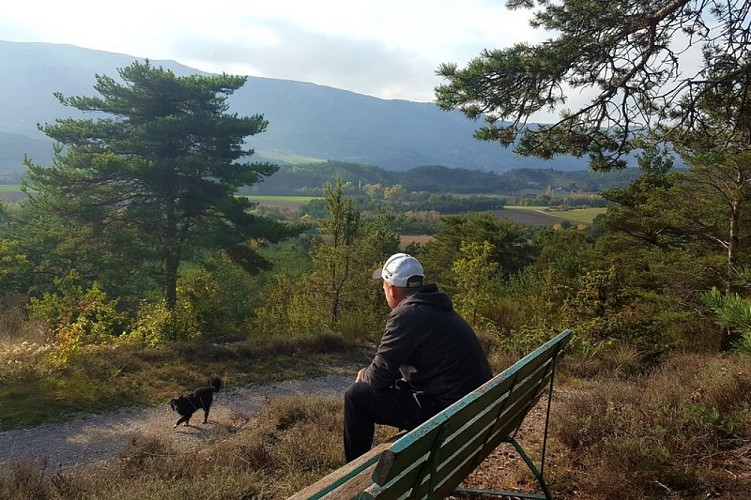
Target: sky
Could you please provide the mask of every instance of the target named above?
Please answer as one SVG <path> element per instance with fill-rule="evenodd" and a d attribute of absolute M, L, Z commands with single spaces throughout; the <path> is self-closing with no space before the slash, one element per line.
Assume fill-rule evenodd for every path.
<path fill-rule="evenodd" d="M 508 11 L 503 0 L 223 0 L 213 2 L 202 0 L 133 0 L 114 2 L 103 0 L 19 0 L 4 2 L 0 19 L 0 41 L 61 43 L 155 60 L 173 60 L 201 71 L 311 82 L 382 98 L 429 102 L 434 100 L 433 88 L 443 80 L 434 74 L 441 63 L 452 62 L 462 66 L 486 49 L 505 48 L 519 42 L 536 42 L 550 37 L 529 27 L 530 11 Z"/>

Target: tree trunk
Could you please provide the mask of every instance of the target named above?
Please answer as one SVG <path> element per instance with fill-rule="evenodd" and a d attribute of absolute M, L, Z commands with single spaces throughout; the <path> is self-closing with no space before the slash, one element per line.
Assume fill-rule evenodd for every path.
<path fill-rule="evenodd" d="M 176 297 L 177 275 L 180 261 L 179 240 L 175 203 L 174 198 L 167 203 L 166 216 L 166 233 L 165 235 L 166 243 L 164 251 L 164 297 L 166 306 L 169 311 L 175 311 L 177 296 Z"/>
<path fill-rule="evenodd" d="M 726 293 L 731 293 L 732 289 L 732 276 L 733 270 L 737 262 L 737 257 L 739 241 L 739 234 L 740 216 L 741 202 L 738 200 L 734 200 L 731 204 L 731 208 L 729 234 L 727 252 L 727 260 Z"/>

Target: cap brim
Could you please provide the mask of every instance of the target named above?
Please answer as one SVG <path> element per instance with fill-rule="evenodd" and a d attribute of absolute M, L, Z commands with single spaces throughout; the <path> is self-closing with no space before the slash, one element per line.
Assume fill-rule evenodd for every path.
<path fill-rule="evenodd" d="M 378 280 L 382 279 L 382 268 L 378 268 L 374 270 L 372 274 L 372 278 Z"/>

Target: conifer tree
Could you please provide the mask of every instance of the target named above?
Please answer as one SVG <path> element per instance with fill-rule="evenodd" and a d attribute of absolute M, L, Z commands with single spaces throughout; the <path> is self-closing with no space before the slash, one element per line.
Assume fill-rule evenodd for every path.
<path fill-rule="evenodd" d="M 436 72 L 448 82 L 435 88 L 437 104 L 444 109 L 458 109 L 471 118 L 486 121 L 474 134 L 478 139 L 497 142 L 505 147 L 514 146 L 518 153 L 547 159 L 560 154 L 589 157 L 592 169 L 625 167 L 628 153 L 639 147 L 645 137 L 663 144 L 674 142 L 683 134 L 699 131 L 704 116 L 696 104 L 708 93 L 721 89 L 719 107 L 745 99 L 751 84 L 751 6 L 747 0 L 506 0 L 509 8 L 537 9 L 530 24 L 555 35 L 537 44 L 519 43 L 507 48 L 484 51 L 463 68 L 454 63 L 443 63 Z M 551 123 L 532 125 L 545 112 L 557 114 Z M 572 106 L 569 100 L 583 96 L 585 101 Z"/>
<path fill-rule="evenodd" d="M 172 309 L 176 304 L 178 268 L 194 248 L 222 248 L 238 263 L 251 272 L 268 266 L 251 245 L 254 240 L 279 240 L 290 233 L 285 227 L 249 213 L 252 203 L 234 195 L 239 188 L 254 184 L 275 172 L 275 164 L 247 162 L 254 151 L 245 147 L 244 138 L 263 132 L 268 124 L 261 115 L 242 117 L 229 113 L 227 98 L 245 83 L 246 77 L 225 75 L 178 77 L 171 71 L 146 63 L 137 62 L 119 71 L 119 79 L 97 74 L 94 88 L 100 96 L 90 97 L 55 95 L 61 103 L 93 116 L 84 119 L 64 118 L 39 128 L 58 143 L 52 166 L 38 165 L 27 159 L 28 176 L 26 186 L 30 208 L 45 215 L 45 219 L 66 227 L 63 237 L 74 245 L 86 245 L 108 256 L 108 266 L 129 267 L 154 263 L 167 307 Z"/>

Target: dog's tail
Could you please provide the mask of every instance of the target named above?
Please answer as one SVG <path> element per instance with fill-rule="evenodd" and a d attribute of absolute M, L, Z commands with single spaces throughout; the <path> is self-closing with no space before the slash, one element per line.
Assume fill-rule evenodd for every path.
<path fill-rule="evenodd" d="M 212 389 L 213 392 L 218 392 L 224 388 L 224 381 L 221 377 L 217 376 L 212 376 L 210 380 L 210 385 Z"/>

